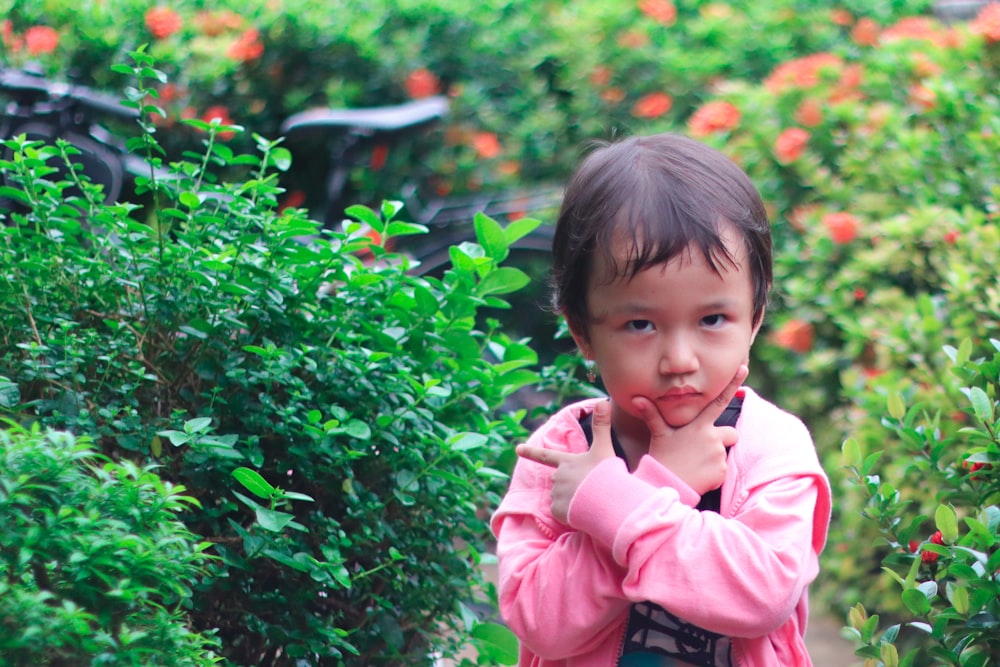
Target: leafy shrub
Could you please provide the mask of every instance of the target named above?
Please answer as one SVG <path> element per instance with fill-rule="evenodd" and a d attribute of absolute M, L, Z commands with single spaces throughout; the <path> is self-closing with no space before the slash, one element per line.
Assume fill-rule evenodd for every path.
<path fill-rule="evenodd" d="M 480 243 L 451 248 L 452 267 L 440 278 L 412 276 L 411 261 L 384 248 L 394 236 L 422 232 L 420 227 L 395 218 L 399 205 L 388 201 L 379 212 L 356 206 L 341 230 L 323 229 L 298 209 L 277 210 L 276 170 L 287 167 L 288 151 L 257 135 L 258 155 L 237 155 L 217 137 L 240 127 L 191 120 L 206 136 L 201 161 L 172 163 L 169 175 L 139 180 L 157 204 L 148 210 L 129 204 L 104 206 L 90 184 L 76 183 L 83 196 L 72 197 L 52 165 L 72 151 L 71 145 L 45 146 L 16 137 L 3 142 L 13 157 L 0 163 L 10 183 L 2 192 L 23 206 L 0 227 L 0 375 L 8 377 L 0 407 L 9 418 L 92 435 L 107 456 L 159 463 L 163 477 L 186 487 L 199 504 L 183 517 L 190 530 L 210 543 L 217 558 L 189 601 L 193 628 L 216 632 L 227 660 L 242 665 L 429 664 L 433 651 L 451 652 L 470 635 L 503 654 L 503 643 L 468 611 L 476 601 L 489 601 L 490 589 L 479 586 L 478 569 L 487 534 L 485 518 L 504 483 L 511 441 L 524 435 L 524 410 L 509 409 L 515 391 L 537 379 L 537 356 L 529 346 L 499 333 L 488 312 L 506 307 L 503 297 L 527 284 L 523 271 L 502 265 L 512 242 L 539 223 L 526 219 L 505 227 L 482 215 L 474 221 Z M 138 85 L 131 102 L 140 107 L 157 72 L 148 56 L 136 52 Z M 246 182 L 217 182 L 216 172 L 234 164 L 251 166 L 256 177 Z M 162 167 L 149 120 L 137 145 Z"/>
<path fill-rule="evenodd" d="M 0 434 L 0 513 L 4 518 L 0 543 L 0 651 L 6 665 L 29 666 L 67 664 L 197 666 L 217 664 L 214 641 L 189 629 L 186 607 L 209 562 L 204 545 L 179 520 L 197 501 L 183 494 L 185 489 L 163 481 L 152 467 L 140 467 L 129 461 L 114 462 L 99 454 L 87 438 L 60 432 L 22 429 L 9 423 Z"/>
<path fill-rule="evenodd" d="M 880 616 L 869 614 L 861 603 L 849 612 L 852 633 L 862 647 L 856 653 L 866 658 L 866 665 L 949 665 L 978 666 L 993 664 L 1000 658 L 1000 512 L 997 501 L 1000 496 L 1000 400 L 1000 341 L 993 339 L 986 355 L 972 359 L 973 343 L 967 339 L 958 348 L 946 347 L 950 375 L 942 379 L 945 391 L 961 399 L 959 414 L 947 414 L 940 403 L 922 401 L 911 391 L 889 393 L 887 401 L 886 435 L 891 438 L 893 460 L 884 460 L 885 450 L 870 451 L 853 438 L 844 443 L 845 460 L 867 501 L 864 514 L 878 524 L 885 545 L 884 568 L 898 587 L 902 611 L 891 616 L 905 619 L 880 630 Z M 917 644 L 902 656 L 899 650 Z"/>

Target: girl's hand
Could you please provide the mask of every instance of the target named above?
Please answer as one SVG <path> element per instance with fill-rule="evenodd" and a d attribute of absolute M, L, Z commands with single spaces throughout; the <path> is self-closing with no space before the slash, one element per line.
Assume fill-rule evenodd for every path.
<path fill-rule="evenodd" d="M 593 428 L 593 442 L 590 449 L 583 453 L 574 453 L 558 451 L 521 444 L 516 449 L 517 456 L 554 468 L 551 511 L 554 517 L 561 522 L 568 525 L 568 512 L 573 496 L 585 477 L 604 460 L 616 456 L 611 439 L 611 401 L 601 401 L 595 407 L 592 424 Z"/>
<path fill-rule="evenodd" d="M 649 454 L 679 477 L 700 495 L 719 487 L 725 479 L 727 463 L 726 448 L 736 444 L 738 435 L 735 428 L 728 426 L 716 427 L 714 423 L 727 407 L 749 373 L 747 365 L 741 365 L 729 384 L 719 396 L 714 399 L 688 424 L 676 428 L 667 424 L 652 401 L 644 397 L 635 398 L 633 404 L 645 422 L 650 432 Z"/>

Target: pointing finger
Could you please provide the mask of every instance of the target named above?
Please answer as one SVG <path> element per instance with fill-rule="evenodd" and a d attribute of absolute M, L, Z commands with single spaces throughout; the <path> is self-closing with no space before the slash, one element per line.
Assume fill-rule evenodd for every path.
<path fill-rule="evenodd" d="M 515 452 L 519 457 L 539 463 L 546 466 L 556 468 L 564 459 L 567 453 L 540 447 L 521 444 L 516 447 Z"/>
<path fill-rule="evenodd" d="M 696 419 L 700 419 L 709 421 L 713 423 L 719 418 L 730 403 L 749 373 L 749 369 L 745 364 L 741 364 L 734 375 L 730 382 L 722 392 L 705 407 Z"/>

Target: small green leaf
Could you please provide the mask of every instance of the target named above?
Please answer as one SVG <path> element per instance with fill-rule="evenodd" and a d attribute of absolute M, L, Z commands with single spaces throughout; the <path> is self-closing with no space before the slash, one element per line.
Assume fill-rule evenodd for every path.
<path fill-rule="evenodd" d="M 263 478 L 260 474 L 253 470 L 245 467 L 239 467 L 232 472 L 232 476 L 244 487 L 252 493 L 260 498 L 269 500 L 274 496 L 275 488 Z"/>
<path fill-rule="evenodd" d="M 261 507 L 255 510 L 257 521 L 262 528 L 271 532 L 280 532 L 294 519 L 294 515 L 288 513 L 268 509 Z"/>
<path fill-rule="evenodd" d="M 986 424 L 992 424 L 994 419 L 994 407 L 993 403 L 985 392 L 979 387 L 972 387 L 969 392 L 969 398 L 971 402 L 976 416 L 979 421 Z"/>
<path fill-rule="evenodd" d="M 887 406 L 890 416 L 897 420 L 902 420 L 906 412 L 905 404 L 901 395 L 897 392 L 892 392 L 889 396 L 887 402 Z"/>
<path fill-rule="evenodd" d="M 369 207 L 361 205 L 354 205 L 346 208 L 345 213 L 349 216 L 369 225 L 373 229 L 377 232 L 381 233 L 384 229 L 384 223 L 377 213 Z"/>
<path fill-rule="evenodd" d="M 515 665 L 518 660 L 518 640 L 511 630 L 502 625 L 494 623 L 480 623 L 473 628 L 470 634 L 475 639 L 482 643 L 484 649 L 492 661 L 501 665 Z"/>
<path fill-rule="evenodd" d="M 478 295 L 483 296 L 491 294 L 504 294 L 518 291 L 530 283 L 530 277 L 519 269 L 512 267 L 500 267 L 486 275 L 478 285 L 476 291 Z"/>
<path fill-rule="evenodd" d="M 954 544 L 957 540 L 959 535 L 958 530 L 958 523 L 955 510 L 950 505 L 939 505 L 935 513 L 935 523 L 938 530 L 941 531 L 942 537 L 946 544 Z"/>
<path fill-rule="evenodd" d="M 498 222 L 481 212 L 477 212 L 474 217 L 474 226 L 478 243 L 483 247 L 487 256 L 500 263 L 508 256 L 508 245 L 504 231 Z"/>
<path fill-rule="evenodd" d="M 845 465 L 856 469 L 861 465 L 862 460 L 860 446 L 858 442 L 855 438 L 849 438 L 842 444 L 842 456 Z"/>

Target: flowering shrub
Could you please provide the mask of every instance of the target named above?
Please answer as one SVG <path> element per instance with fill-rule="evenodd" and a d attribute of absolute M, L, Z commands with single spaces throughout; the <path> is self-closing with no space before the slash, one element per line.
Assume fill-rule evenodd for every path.
<path fill-rule="evenodd" d="M 566 5 L 496 0 L 471 4 L 452 0 L 341 0 L 335 5 L 310 0 L 291 7 L 262 1 L 205 5 L 191 0 L 154 4 L 124 0 L 82 5 L 65 0 L 17 2 L 2 22 L 4 47 L 0 62 L 17 67 L 32 59 L 51 74 L 117 92 L 127 83 L 109 73 L 120 55 L 145 43 L 171 81 L 160 88 L 157 103 L 167 111 L 159 141 L 173 157 L 198 146 L 201 138 L 179 120 L 219 116 L 273 139 L 285 117 L 313 106 L 363 106 L 445 94 L 452 99 L 452 114 L 439 131 L 414 145 L 412 151 L 390 152 L 376 179 L 351 175 L 359 200 L 375 205 L 384 197 L 399 194 L 399 174 L 413 175 L 414 164 L 425 165 L 426 196 L 459 194 L 541 180 L 562 180 L 576 163 L 583 143 L 619 132 L 647 132 L 685 126 L 692 114 L 729 80 L 761 80 L 778 65 L 805 54 L 827 51 L 850 40 L 850 10 L 884 21 L 926 10 L 931 0 L 899 0 L 872 8 L 868 2 L 811 3 L 642 0 L 622 5 L 593 2 Z M 736 108 L 715 105 L 691 121 L 694 133 L 729 130 L 740 116 Z M 227 137 L 237 151 L 253 149 L 246 134 Z M 25 45 L 26 36 L 41 31 L 48 36 Z M 494 138 L 483 151 L 482 137 Z"/>

